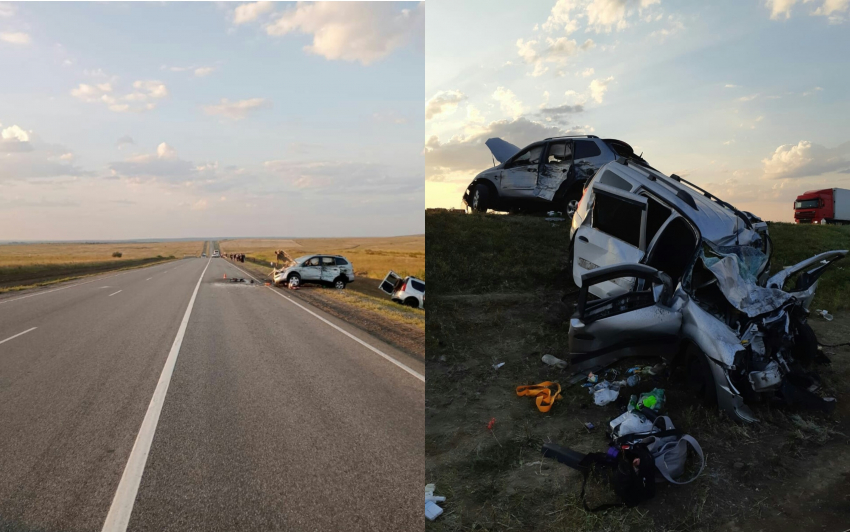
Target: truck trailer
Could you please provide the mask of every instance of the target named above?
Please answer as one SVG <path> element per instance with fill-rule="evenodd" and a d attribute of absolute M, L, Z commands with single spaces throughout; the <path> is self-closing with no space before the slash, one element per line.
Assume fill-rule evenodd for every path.
<path fill-rule="evenodd" d="M 837 188 L 808 191 L 796 198 L 794 205 L 794 213 L 795 223 L 804 224 L 834 224 L 839 225 L 850 224 L 850 190 Z"/>

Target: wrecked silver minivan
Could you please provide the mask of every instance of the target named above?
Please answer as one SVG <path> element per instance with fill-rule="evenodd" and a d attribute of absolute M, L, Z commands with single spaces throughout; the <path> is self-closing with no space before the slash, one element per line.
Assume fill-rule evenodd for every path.
<path fill-rule="evenodd" d="M 848 254 L 846 249 L 823 253 L 769 276 L 771 247 L 767 224 L 675 175 L 668 176 L 635 162 L 620 159 L 603 166 L 589 183 L 571 223 L 570 257 L 573 277 L 580 290 L 576 312 L 570 320 L 569 340 L 572 366 L 577 372 L 604 367 L 627 355 L 657 356 L 685 365 L 690 388 L 738 419 L 750 422 L 758 420 L 747 404 L 772 396 L 828 411 L 835 407 L 834 399 L 818 396 L 818 378 L 806 369 L 819 355 L 816 337 L 806 321 L 820 274 L 832 263 Z"/>

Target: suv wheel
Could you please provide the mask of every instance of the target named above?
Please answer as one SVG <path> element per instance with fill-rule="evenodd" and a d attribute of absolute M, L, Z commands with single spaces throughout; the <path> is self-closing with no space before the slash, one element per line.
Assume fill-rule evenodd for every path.
<path fill-rule="evenodd" d="M 290 287 L 298 287 L 300 284 L 300 275 L 296 273 L 292 273 L 288 279 L 288 283 Z"/>
<path fill-rule="evenodd" d="M 415 308 L 419 308 L 419 303 L 417 299 L 413 297 L 408 297 L 410 298 L 405 299 L 404 304 L 407 306 Z"/>
<path fill-rule="evenodd" d="M 472 210 L 478 212 L 486 212 L 489 205 L 489 189 L 484 184 L 477 184 L 473 189 L 471 205 Z"/>
<path fill-rule="evenodd" d="M 566 195 L 563 201 L 563 206 L 562 210 L 566 219 L 571 220 L 576 211 L 582 195 L 582 193 L 579 189 L 578 191 L 571 192 Z"/>
<path fill-rule="evenodd" d="M 346 284 L 344 280 L 341 278 L 337 278 L 334 282 L 334 288 L 339 289 L 345 289 Z"/>

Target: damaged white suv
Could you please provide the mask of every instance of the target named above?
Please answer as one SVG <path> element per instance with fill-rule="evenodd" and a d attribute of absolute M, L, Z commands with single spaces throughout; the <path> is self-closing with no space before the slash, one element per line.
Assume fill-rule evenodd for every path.
<path fill-rule="evenodd" d="M 580 290 L 576 312 L 570 320 L 569 338 L 572 367 L 577 371 L 604 367 L 621 358 L 635 355 L 660 356 L 685 365 L 691 388 L 739 420 L 757 421 L 747 404 L 772 396 L 828 411 L 835 407 L 834 399 L 817 395 L 818 379 L 806 369 L 819 355 L 816 337 L 806 321 L 820 274 L 833 262 L 847 255 L 847 249 L 822 253 L 769 277 L 771 245 L 766 223 L 748 213 L 743 212 L 675 175 L 668 176 L 635 162 L 621 159 L 604 165 L 591 180 L 572 220 L 570 253 L 573 277 Z"/>

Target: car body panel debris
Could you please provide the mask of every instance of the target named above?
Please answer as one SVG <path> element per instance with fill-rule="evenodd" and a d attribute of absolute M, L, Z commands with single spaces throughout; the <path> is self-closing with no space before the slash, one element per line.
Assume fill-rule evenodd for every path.
<path fill-rule="evenodd" d="M 581 196 L 584 184 L 589 180 L 600 166 L 619 157 L 633 158 L 645 162 L 624 142 L 612 139 L 601 139 L 593 135 L 548 138 L 521 149 L 499 138 L 492 138 L 484 142 L 499 164 L 478 174 L 470 184 L 463 197 L 463 202 L 474 210 L 484 212 L 489 209 L 508 212 L 518 210 L 545 212 L 553 208 L 558 211 L 562 211 L 567 219 L 571 217 Z"/>
<path fill-rule="evenodd" d="M 752 214 L 743 212 L 675 175 L 668 176 L 636 162 L 619 160 L 604 165 L 591 181 L 572 219 L 570 253 L 573 277 L 580 289 L 577 309 L 570 321 L 570 361 L 575 371 L 597 370 L 629 355 L 656 355 L 683 363 L 694 387 L 736 418 L 752 422 L 757 419 L 745 403 L 764 393 L 829 411 L 836 405 L 808 390 L 818 379 L 806 369 L 817 356 L 817 340 L 807 321 L 819 276 L 834 262 L 846 256 L 848 250 L 836 250 L 820 254 L 769 277 L 772 246 L 766 224 Z"/>
<path fill-rule="evenodd" d="M 425 281 L 412 276 L 408 276 L 403 278 L 391 270 L 379 285 L 380 289 L 391 296 L 392 300 L 405 305 L 416 308 L 424 308 L 425 302 Z"/>
<path fill-rule="evenodd" d="M 293 263 L 281 269 L 275 269 L 272 273 L 275 285 L 287 285 L 291 288 L 295 288 L 305 283 L 317 284 L 334 287 L 343 290 L 347 284 L 355 281 L 353 265 L 345 257 L 338 255 L 307 255 L 294 259 Z"/>

